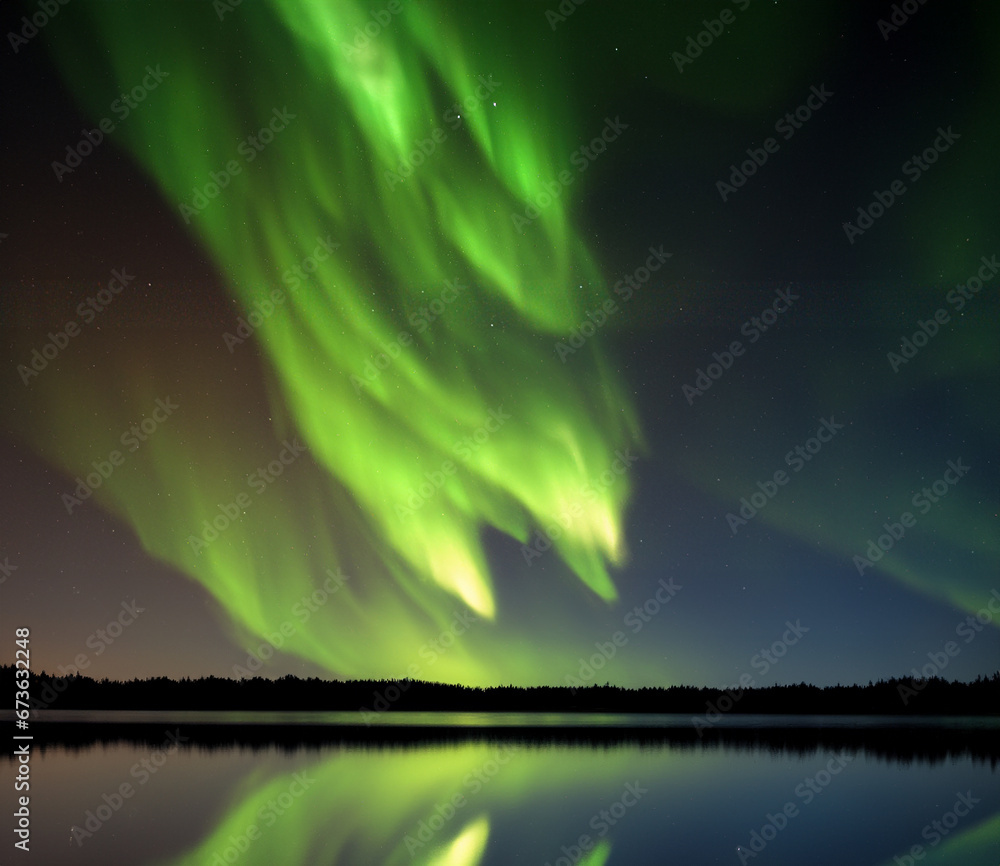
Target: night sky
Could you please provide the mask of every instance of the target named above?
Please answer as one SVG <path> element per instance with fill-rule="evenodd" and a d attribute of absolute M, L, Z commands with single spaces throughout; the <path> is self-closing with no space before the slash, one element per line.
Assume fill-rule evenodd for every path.
<path fill-rule="evenodd" d="M 910 4 L 826 2 L 586 3 L 282 0 L 105 3 L 73 0 L 48 21 L 37 3 L 4 3 L 0 156 L 0 401 L 0 659 L 13 661 L 15 627 L 31 627 L 32 669 L 104 677 L 234 675 L 419 678 L 460 683 L 694 685 L 861 682 L 918 671 L 967 680 L 995 670 L 1000 659 L 1000 536 L 998 532 L 998 95 L 1000 10 L 992 3 Z"/>

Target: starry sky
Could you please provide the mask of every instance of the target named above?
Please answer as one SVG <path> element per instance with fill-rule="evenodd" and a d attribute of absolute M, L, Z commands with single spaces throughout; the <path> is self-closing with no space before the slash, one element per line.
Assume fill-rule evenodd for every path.
<path fill-rule="evenodd" d="M 35 3 L 4 4 L 0 342 L 0 633 L 8 635 L 0 659 L 13 659 L 13 628 L 30 626 L 33 669 L 101 677 L 233 675 L 419 678 L 464 683 L 674 685 L 862 682 L 919 671 L 964 680 L 995 671 L 1000 654 L 997 432 L 998 355 L 997 60 L 992 43 L 1000 14 L 992 4 L 918 5 L 910 16 L 887 4 L 745 0 L 660 4 L 280 0 L 116 4 L 76 0 L 50 18 Z"/>

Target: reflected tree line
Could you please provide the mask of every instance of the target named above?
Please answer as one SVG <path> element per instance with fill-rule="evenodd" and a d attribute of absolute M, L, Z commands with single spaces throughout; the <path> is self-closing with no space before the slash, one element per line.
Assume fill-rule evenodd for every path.
<path fill-rule="evenodd" d="M 921 764 L 935 765 L 963 760 L 989 765 L 994 772 L 1000 764 L 1000 738 L 995 727 L 921 725 L 849 726 L 794 726 L 756 725 L 744 727 L 715 726 L 700 731 L 684 716 L 662 725 L 643 727 L 620 727 L 596 725 L 562 726 L 403 725 L 325 724 L 323 717 L 310 724 L 273 724 L 243 720 L 238 724 L 181 721 L 177 729 L 187 740 L 183 746 L 209 752 L 235 749 L 292 754 L 336 748 L 351 752 L 411 751 L 486 742 L 498 746 L 545 749 L 554 745 L 569 748 L 612 750 L 634 747 L 680 751 L 724 751 L 789 755 L 804 759 L 841 751 L 900 765 Z M 34 743 L 35 750 L 87 751 L 97 745 L 112 746 L 124 743 L 138 747 L 157 748 L 164 740 L 164 721 L 145 722 L 96 720 L 34 724 L 32 728 L 41 734 Z"/>

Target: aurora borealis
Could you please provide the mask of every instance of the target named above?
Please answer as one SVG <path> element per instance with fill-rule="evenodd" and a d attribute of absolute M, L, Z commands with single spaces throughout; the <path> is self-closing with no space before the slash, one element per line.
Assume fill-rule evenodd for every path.
<path fill-rule="evenodd" d="M 997 585 L 997 338 L 996 89 L 1000 67 L 988 39 L 999 13 L 982 3 L 951 13 L 930 4 L 893 32 L 868 4 L 735 2 L 685 6 L 565 4 L 254 0 L 237 3 L 73 0 L 24 44 L 8 42 L 3 73 L 13 85 L 5 118 L 2 308 L 3 627 L 32 622 L 38 666 L 112 677 L 252 673 L 421 678 L 473 684 L 559 684 L 601 654 L 600 682 L 640 685 L 699 684 L 863 681 L 921 670 L 948 640 L 960 646 L 941 675 L 968 678 L 995 670 L 1000 638 L 990 604 Z M 808 626 L 802 641 L 771 655 L 790 620 Z M 4 14 L 5 31 L 19 32 L 30 5 Z M 125 601 L 143 614 L 111 629 Z"/>

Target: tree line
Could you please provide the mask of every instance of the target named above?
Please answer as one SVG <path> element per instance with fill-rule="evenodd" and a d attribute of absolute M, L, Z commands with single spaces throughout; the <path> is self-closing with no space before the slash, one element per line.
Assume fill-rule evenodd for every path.
<path fill-rule="evenodd" d="M 212 676 L 177 680 L 164 677 L 127 680 L 95 679 L 78 674 L 61 678 L 42 672 L 32 676 L 29 692 L 32 709 L 315 711 L 356 711 L 372 716 L 395 711 L 529 712 L 594 712 L 691 714 L 713 723 L 723 714 L 894 715 L 995 715 L 1000 713 L 1000 670 L 971 682 L 947 681 L 937 676 L 928 679 L 896 678 L 860 685 L 815 686 L 804 683 L 742 689 L 735 687 L 726 689 L 686 686 L 627 688 L 608 684 L 583 687 L 502 685 L 478 687 L 405 679 L 329 680 L 288 675 L 273 680 L 261 677 L 234 679 Z M 0 671 L 10 683 L 15 677 L 14 665 L 0 665 Z"/>

